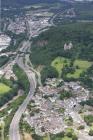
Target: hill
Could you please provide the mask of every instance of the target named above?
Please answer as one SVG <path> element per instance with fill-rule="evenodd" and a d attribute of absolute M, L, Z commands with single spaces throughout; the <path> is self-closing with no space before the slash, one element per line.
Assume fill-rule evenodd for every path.
<path fill-rule="evenodd" d="M 91 23 L 76 23 L 74 24 L 65 25 L 61 26 L 52 28 L 49 30 L 43 33 L 38 37 L 34 40 L 32 48 L 32 52 L 31 59 L 36 65 L 41 64 L 43 65 L 50 64 L 53 59 L 58 56 L 64 57 L 68 58 L 73 59 L 79 58 L 84 60 L 88 60 L 92 61 L 93 59 L 93 24 Z M 64 48 L 64 44 L 71 42 L 73 43 L 73 48 L 70 50 L 65 51 Z M 44 44 L 44 41 L 48 43 Z"/>
<path fill-rule="evenodd" d="M 44 3 L 51 3 L 60 1 L 58 0 L 2 0 L 2 7 L 20 7 L 33 4 Z"/>

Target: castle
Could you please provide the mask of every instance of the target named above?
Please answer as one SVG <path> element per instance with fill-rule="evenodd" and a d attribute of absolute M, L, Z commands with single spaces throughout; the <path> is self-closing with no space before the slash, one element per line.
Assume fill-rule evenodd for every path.
<path fill-rule="evenodd" d="M 73 44 L 71 42 L 68 44 L 65 43 L 64 46 L 64 50 L 71 50 L 69 49 L 73 48 Z"/>

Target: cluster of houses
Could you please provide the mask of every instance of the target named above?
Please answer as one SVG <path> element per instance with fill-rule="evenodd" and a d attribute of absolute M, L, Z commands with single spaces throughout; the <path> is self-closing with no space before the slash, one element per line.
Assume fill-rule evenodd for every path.
<path fill-rule="evenodd" d="M 15 19 L 15 21 L 14 21 L 10 19 L 9 20 L 10 25 L 9 23 L 8 27 L 8 30 L 11 31 L 16 34 L 24 33 L 26 30 L 25 20 L 23 18 L 17 17 Z"/>
<path fill-rule="evenodd" d="M 87 100 L 89 96 L 89 91 L 80 85 L 80 83 L 76 82 L 63 82 L 62 80 L 52 79 L 47 79 L 46 83 L 49 81 L 48 85 L 47 85 L 43 87 L 39 87 L 35 96 L 31 99 L 35 102 L 31 102 L 31 110 L 28 109 L 30 116 L 26 115 L 25 119 L 30 125 L 30 126 L 34 128 L 37 135 L 45 135 L 46 133 L 50 133 L 55 134 L 59 133 L 63 131 L 68 127 L 64 120 L 68 117 L 72 117 L 73 121 L 74 119 L 76 123 L 80 125 L 80 123 L 84 122 L 82 118 L 80 117 L 78 113 L 81 108 L 79 102 Z M 65 92 L 63 91 L 68 91 L 72 92 L 73 96 L 67 99 L 61 100 L 60 97 L 60 92 Z M 45 97 L 44 95 L 45 93 Z M 59 85 L 61 86 L 58 86 Z"/>
<path fill-rule="evenodd" d="M 1 52 L 4 48 L 5 49 L 10 45 L 11 39 L 10 37 L 4 34 L 0 33 L 0 50 Z"/>
<path fill-rule="evenodd" d="M 10 79 L 11 77 L 15 79 L 16 81 L 17 79 L 17 78 L 13 72 L 13 66 L 15 63 L 15 61 L 14 61 L 10 63 L 9 63 L 1 68 L 0 69 L 0 77 L 4 76 L 6 79 Z"/>

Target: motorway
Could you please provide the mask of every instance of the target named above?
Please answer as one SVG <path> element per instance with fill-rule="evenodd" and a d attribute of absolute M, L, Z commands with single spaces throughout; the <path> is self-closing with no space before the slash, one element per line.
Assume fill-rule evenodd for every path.
<path fill-rule="evenodd" d="M 28 41 L 24 41 L 22 42 L 22 46 L 19 50 L 19 52 L 23 52 L 19 54 L 18 54 L 15 60 L 18 65 L 26 74 L 28 78 L 30 85 L 30 89 L 28 94 L 26 98 L 22 104 L 18 109 L 14 116 L 10 125 L 9 132 L 9 140 L 21 140 L 20 136 L 19 125 L 22 115 L 25 111 L 27 107 L 27 106 L 31 100 L 31 99 L 33 96 L 34 95 L 37 83 L 36 82 L 36 76 L 34 75 L 37 75 L 38 79 L 37 78 L 38 82 L 38 83 L 41 87 L 42 86 L 40 73 L 34 70 L 32 66 L 33 65 L 29 66 L 28 63 L 29 60 L 30 65 L 31 63 L 29 59 L 29 54 L 26 54 L 31 46 L 30 47 L 31 43 L 32 42 Z M 57 15 L 54 15 L 51 20 L 51 25 L 54 26 L 54 25 L 53 21 L 56 16 Z M 31 37 L 29 34 L 29 40 L 31 39 Z M 29 29 L 29 28 L 27 28 L 28 30 L 28 34 L 30 30 Z M 46 30 L 42 30 L 42 32 L 44 31 Z M 25 59 L 25 63 L 24 65 L 24 61 Z"/>
<path fill-rule="evenodd" d="M 34 70 L 32 65 L 29 59 L 29 54 L 26 54 L 31 46 L 30 47 L 31 43 L 32 42 L 28 41 L 23 41 L 22 44 L 22 46 L 18 51 L 22 53 L 18 54 L 15 60 L 19 67 L 25 72 L 28 77 L 30 84 L 30 89 L 28 94 L 26 98 L 22 104 L 18 109 L 14 116 L 10 125 L 9 132 L 9 140 L 21 140 L 20 136 L 19 125 L 22 115 L 25 111 L 27 107 L 27 106 L 31 100 L 31 99 L 33 96 L 34 95 L 37 83 L 36 84 L 36 79 L 35 75 L 37 75 L 38 78 L 37 81 L 40 86 L 42 86 L 41 80 L 40 73 Z M 31 39 L 31 37 L 29 34 L 29 40 Z M 28 65 L 28 61 L 29 62 L 31 66 Z M 29 32 L 29 28 L 27 28 L 28 30 L 28 34 Z M 25 64 L 23 63 L 24 61 L 25 59 Z M 53 16 L 53 19 L 54 19 L 55 16 Z M 53 20 L 52 21 L 52 26 L 53 24 Z M 43 29 L 42 32 L 44 31 Z M 25 53 L 25 57 L 24 55 Z"/>
<path fill-rule="evenodd" d="M 29 66 L 26 66 L 23 62 L 23 57 L 20 57 L 20 55 L 17 55 L 16 60 L 16 62 L 21 69 L 23 69 L 24 73 L 25 72 L 28 77 L 30 84 L 30 89 L 28 94 L 26 98 L 15 114 L 10 125 L 9 134 L 9 140 L 18 140 L 22 139 L 20 137 L 19 127 L 19 123 L 23 113 L 24 113 L 26 108 L 27 108 L 27 106 L 29 103 L 34 94 L 36 88 L 36 84 L 35 75 L 29 68 Z M 22 50 L 26 50 L 23 48 L 26 48 L 28 44 L 28 42 L 25 42 L 25 47 L 24 45 Z"/>

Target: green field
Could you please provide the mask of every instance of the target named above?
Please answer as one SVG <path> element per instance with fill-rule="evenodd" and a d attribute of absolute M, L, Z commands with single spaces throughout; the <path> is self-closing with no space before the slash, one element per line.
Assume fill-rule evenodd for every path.
<path fill-rule="evenodd" d="M 42 139 L 44 140 L 48 140 L 48 137 L 47 136 Z"/>
<path fill-rule="evenodd" d="M 8 92 L 12 89 L 10 87 L 2 83 L 0 83 L 0 94 L 3 94 Z"/>
<path fill-rule="evenodd" d="M 55 140 L 71 140 L 73 139 L 66 136 L 63 138 L 61 138 L 57 137 L 53 139 Z M 49 140 L 48 137 L 44 137 L 43 140 Z"/>
<path fill-rule="evenodd" d="M 67 135 L 62 136 L 56 135 L 48 135 L 50 136 L 47 135 L 43 137 L 43 140 L 50 140 L 48 139 L 55 140 L 72 140 L 72 137 L 68 137 Z M 70 132 L 73 134 L 74 134 L 74 130 L 69 128 L 65 131 Z"/>
<path fill-rule="evenodd" d="M 63 64 L 69 64 L 70 62 L 70 60 L 68 59 L 63 58 L 65 57 L 57 57 L 55 60 L 54 58 L 54 62 L 53 60 L 51 65 L 54 67 L 55 67 L 59 74 L 59 78 L 61 75 L 63 66 L 65 65 Z"/>
<path fill-rule="evenodd" d="M 79 60 L 75 60 L 74 65 L 75 66 L 77 66 L 77 64 L 80 68 L 85 70 L 90 67 L 93 63 L 88 61 Z"/>
<path fill-rule="evenodd" d="M 77 69 L 73 74 L 69 73 L 67 74 L 67 78 L 76 78 L 76 79 L 80 77 L 80 74 L 84 71 L 81 69 Z"/>
<path fill-rule="evenodd" d="M 65 136 L 65 137 L 61 139 L 63 140 L 71 140 L 73 139 Z"/>
<path fill-rule="evenodd" d="M 74 61 L 73 67 L 74 67 L 78 66 L 78 70 L 77 68 L 73 74 L 69 73 L 67 74 L 67 78 L 79 78 L 81 73 L 84 71 L 86 71 L 93 63 L 88 61 L 80 60 L 78 59 Z M 57 57 L 57 58 L 53 60 L 51 65 L 54 67 L 55 67 L 59 74 L 59 78 L 61 76 L 62 70 L 64 66 L 64 65 L 68 64 L 69 66 L 70 62 L 70 59 L 67 59 L 63 57 Z"/>
<path fill-rule="evenodd" d="M 78 66 L 79 68 L 80 69 L 76 69 L 76 71 L 72 74 L 68 73 L 70 74 L 67 74 L 68 79 L 69 78 L 73 77 L 71 78 L 79 78 L 81 73 L 84 71 L 86 71 L 93 63 L 88 61 L 80 60 L 75 60 L 74 65 L 74 66 Z"/>

